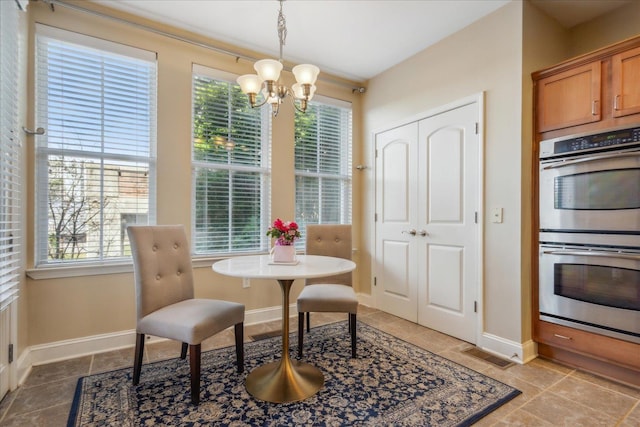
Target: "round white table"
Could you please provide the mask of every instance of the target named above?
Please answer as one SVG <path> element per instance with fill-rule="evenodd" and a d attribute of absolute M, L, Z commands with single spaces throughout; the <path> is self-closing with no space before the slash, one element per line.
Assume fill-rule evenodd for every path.
<path fill-rule="evenodd" d="M 328 276 L 350 272 L 357 266 L 350 260 L 325 256 L 305 255 L 297 256 L 297 265 L 273 263 L 269 255 L 258 256 L 242 256 L 219 261 L 212 265 L 212 269 L 217 273 L 229 276 L 252 279 L 276 279 L 280 285 L 282 293 L 282 356 L 280 360 L 266 364 L 255 369 L 247 376 L 246 383 L 247 391 L 256 398 L 275 403 L 282 403 L 303 400 L 315 394 L 324 385 L 324 377 L 319 369 L 309 364 L 291 359 L 289 353 L 289 293 L 294 280 Z"/>

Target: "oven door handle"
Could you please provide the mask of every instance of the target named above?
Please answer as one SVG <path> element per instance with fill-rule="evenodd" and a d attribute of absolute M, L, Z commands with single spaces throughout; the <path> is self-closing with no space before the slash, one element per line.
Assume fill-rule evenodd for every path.
<path fill-rule="evenodd" d="M 600 160 L 604 160 L 608 159 L 628 157 L 633 157 L 640 156 L 640 151 L 633 151 L 635 152 L 616 153 L 612 154 L 598 155 L 579 159 L 556 162 L 545 166 L 541 169 L 545 170 L 567 166 L 582 163 Z"/>
<path fill-rule="evenodd" d="M 551 251 L 543 251 L 543 254 L 556 255 L 582 256 L 602 257 L 615 258 L 637 261 L 640 261 L 640 255 L 621 254 L 617 253 L 599 252 L 584 251 L 568 250 L 553 250 Z"/>

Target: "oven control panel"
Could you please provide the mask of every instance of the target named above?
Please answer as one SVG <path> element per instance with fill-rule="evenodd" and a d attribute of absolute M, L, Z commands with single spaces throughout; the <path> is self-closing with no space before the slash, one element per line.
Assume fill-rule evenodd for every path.
<path fill-rule="evenodd" d="M 593 151 L 612 148 L 622 148 L 628 144 L 640 143 L 640 127 L 612 130 L 602 133 L 576 136 L 565 139 L 558 138 L 552 140 L 542 141 L 540 147 L 540 158 L 553 157 L 565 154 L 577 154 L 584 151 Z"/>

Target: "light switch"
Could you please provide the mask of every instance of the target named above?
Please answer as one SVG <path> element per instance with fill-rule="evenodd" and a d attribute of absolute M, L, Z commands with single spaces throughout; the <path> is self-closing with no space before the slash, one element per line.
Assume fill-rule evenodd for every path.
<path fill-rule="evenodd" d="M 503 208 L 499 207 L 495 207 L 497 208 L 493 208 L 492 215 L 492 222 L 495 223 L 502 223 L 503 221 Z"/>
<path fill-rule="evenodd" d="M 248 278 L 242 278 L 242 287 L 245 288 L 250 288 L 250 279 Z"/>

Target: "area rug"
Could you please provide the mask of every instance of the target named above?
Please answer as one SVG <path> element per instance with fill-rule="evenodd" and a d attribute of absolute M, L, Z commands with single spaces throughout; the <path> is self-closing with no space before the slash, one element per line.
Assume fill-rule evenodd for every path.
<path fill-rule="evenodd" d="M 305 361 L 318 367 L 325 375 L 325 384 L 317 394 L 301 402 L 275 404 L 257 400 L 247 393 L 244 384 L 247 373 L 259 366 L 279 358 L 281 338 L 275 337 L 245 344 L 245 372 L 241 375 L 236 372 L 234 347 L 204 352 L 202 358 L 201 402 L 197 407 L 190 404 L 189 360 L 175 359 L 143 365 L 140 384 L 133 387 L 131 379 L 132 369 L 128 368 L 84 377 L 79 379 L 67 426 L 342 426 L 346 425 L 381 426 L 468 426 L 518 395 L 519 391 L 505 384 L 387 334 L 363 323 L 358 323 L 358 359 L 350 359 L 350 342 L 347 322 L 339 322 L 312 329 L 305 337 Z M 292 359 L 296 357 L 297 338 L 294 332 L 290 339 Z"/>

